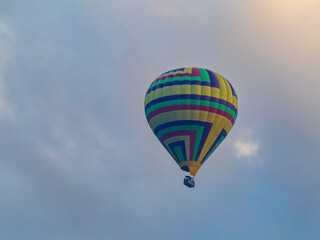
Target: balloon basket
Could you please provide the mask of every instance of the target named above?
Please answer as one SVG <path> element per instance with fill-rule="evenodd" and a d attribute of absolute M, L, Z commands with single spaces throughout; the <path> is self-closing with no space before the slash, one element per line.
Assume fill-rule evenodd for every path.
<path fill-rule="evenodd" d="M 194 179 L 190 176 L 185 176 L 184 181 L 184 185 L 185 185 L 190 188 L 196 187 L 195 186 L 195 184 Z"/>

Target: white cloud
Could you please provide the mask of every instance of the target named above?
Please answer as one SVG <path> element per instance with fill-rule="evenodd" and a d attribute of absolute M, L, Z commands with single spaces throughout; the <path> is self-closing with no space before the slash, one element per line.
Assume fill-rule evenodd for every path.
<path fill-rule="evenodd" d="M 238 157 L 243 157 L 254 156 L 256 155 L 259 148 L 259 145 L 256 143 L 249 142 L 243 141 L 237 141 L 235 144 L 235 149 L 236 147 Z"/>

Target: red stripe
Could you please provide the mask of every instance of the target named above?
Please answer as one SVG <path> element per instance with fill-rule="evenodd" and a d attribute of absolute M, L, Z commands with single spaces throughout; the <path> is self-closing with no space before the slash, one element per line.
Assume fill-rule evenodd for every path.
<path fill-rule="evenodd" d="M 199 69 L 200 68 L 192 68 L 192 74 L 191 72 L 192 76 L 194 76 L 201 77 L 201 73 Z"/>
<path fill-rule="evenodd" d="M 205 111 L 218 114 L 225 117 L 226 118 L 232 123 L 233 126 L 234 122 L 234 118 L 228 113 L 222 110 L 215 108 L 207 106 L 195 105 L 173 105 L 175 106 L 170 106 L 161 108 L 154 111 L 149 114 L 147 118 L 148 122 L 150 122 L 150 121 L 153 117 L 162 113 L 173 111 L 184 110 L 194 110 Z"/>
<path fill-rule="evenodd" d="M 197 131 L 191 130 L 186 130 L 184 131 L 177 131 L 168 133 L 164 135 L 160 138 L 160 140 L 162 143 L 169 138 L 175 137 L 178 136 L 183 136 L 187 135 L 190 136 L 190 140 L 189 153 L 190 161 L 194 160 L 193 159 L 193 155 L 194 151 L 195 142 Z"/>

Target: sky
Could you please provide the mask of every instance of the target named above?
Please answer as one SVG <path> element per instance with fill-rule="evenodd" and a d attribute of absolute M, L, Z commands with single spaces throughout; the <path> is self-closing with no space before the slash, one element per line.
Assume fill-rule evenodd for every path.
<path fill-rule="evenodd" d="M 1 0 L 0 5 L 0 240 L 54 239 L 69 240 L 183 239 L 250 240 L 316 240 L 320 238 L 320 142 L 319 138 L 320 72 L 320 0 L 200 0 L 164 0 L 160 1 L 138 0 L 66 0 L 46 1 Z M 239 116 L 229 135 L 198 172 L 195 189 L 188 189 L 182 183 L 184 175 L 150 130 L 144 115 L 144 95 L 151 82 L 162 73 L 172 69 L 186 66 L 203 67 L 220 73 L 231 82 L 239 97 Z"/>

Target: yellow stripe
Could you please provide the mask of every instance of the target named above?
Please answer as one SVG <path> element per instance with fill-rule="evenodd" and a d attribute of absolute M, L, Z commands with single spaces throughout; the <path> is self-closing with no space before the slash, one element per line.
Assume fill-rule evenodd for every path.
<path fill-rule="evenodd" d="M 225 88 L 227 97 L 227 101 L 231 103 L 232 103 L 232 90 L 227 80 L 222 76 L 223 81 Z M 226 124 L 221 123 L 221 127 L 224 128 L 226 127 Z"/>
<path fill-rule="evenodd" d="M 223 79 L 226 87 L 227 95 L 227 101 L 231 103 L 232 103 L 232 99 L 233 95 L 232 94 L 232 90 L 228 82 L 224 77 Z"/>
<path fill-rule="evenodd" d="M 191 92 L 191 85 L 181 85 L 180 92 L 186 92 L 186 94 L 190 94 Z M 181 112 L 182 116 L 182 118 L 189 119 L 190 117 L 190 112 L 184 111 L 185 112 Z"/>
<path fill-rule="evenodd" d="M 217 137 L 217 135 L 221 132 L 222 128 L 226 128 L 227 123 L 229 126 L 228 130 L 226 129 L 227 133 L 230 131 L 232 126 L 230 128 L 230 120 L 229 123 L 225 122 L 228 121 L 228 120 L 224 118 L 219 118 L 217 117 L 213 120 L 215 128 L 211 129 L 212 132 L 208 136 L 205 146 L 204 146 L 200 155 L 202 155 L 198 157 L 202 160 L 207 152 L 210 148 L 213 143 Z M 228 101 L 228 93 L 224 77 L 217 73 L 216 74 L 217 78 L 219 82 L 220 92 L 220 99 L 224 99 L 224 100 Z"/>
<path fill-rule="evenodd" d="M 224 128 L 221 126 L 214 125 L 216 126 L 212 127 L 210 131 L 207 139 L 197 160 L 199 162 L 201 162 L 207 153 L 210 149 L 212 145 L 219 135 L 221 131 Z M 227 132 L 228 132 L 231 130 L 229 129 Z"/>
<path fill-rule="evenodd" d="M 195 176 L 200 167 L 202 166 L 200 162 L 190 161 L 185 161 L 180 163 L 179 164 L 180 168 L 184 166 L 188 166 L 189 167 L 189 171 L 191 175 Z"/>
<path fill-rule="evenodd" d="M 226 130 L 228 134 L 229 132 L 232 127 L 232 123 L 226 118 L 225 117 L 215 113 L 208 112 L 208 117 L 204 116 L 203 118 L 198 118 L 196 114 L 197 114 L 198 110 L 180 110 L 176 111 L 172 111 L 163 113 L 155 116 L 150 120 L 149 124 L 151 128 L 151 129 L 155 129 L 156 127 L 168 122 L 172 121 L 187 120 L 202 121 L 212 123 L 214 119 L 214 125 L 219 127 L 218 122 L 226 123 L 225 124 L 225 130 Z M 190 118 L 186 119 L 187 118 L 182 118 L 181 111 L 190 111 Z"/>
<path fill-rule="evenodd" d="M 155 94 L 152 96 L 154 96 L 154 100 L 155 99 L 161 98 L 164 94 L 165 96 L 165 93 L 163 89 L 161 88 L 157 89 L 155 92 L 154 90 Z"/>
<path fill-rule="evenodd" d="M 183 85 L 175 85 L 173 86 L 168 86 L 161 88 L 155 90 L 146 95 L 146 98 L 145 105 L 149 103 L 151 101 L 156 99 L 155 95 L 154 91 L 155 92 L 159 91 L 158 96 L 162 97 L 166 96 L 170 96 L 180 94 L 193 94 L 206 96 L 219 98 L 220 94 L 220 89 L 218 88 L 206 86 L 196 85 L 191 85 L 190 89 L 189 89 L 185 87 L 181 88 L 180 86 L 185 86 Z M 226 99 L 221 98 L 221 99 L 226 100 Z"/>
<path fill-rule="evenodd" d="M 219 98 L 226 101 L 230 102 L 232 104 L 238 109 L 238 101 L 235 96 L 232 95 L 232 91 L 230 85 L 222 75 L 218 73 L 214 72 L 216 74 L 220 87 L 222 84 L 222 88 L 208 87 L 210 86 L 192 85 L 188 84 L 182 85 L 167 86 L 162 88 L 157 89 L 153 91 L 146 95 L 145 101 L 145 105 L 159 97 L 169 96 L 173 95 L 182 94 L 193 94 L 206 96 Z M 186 68 L 186 70 L 167 74 L 163 76 L 166 76 L 171 74 L 182 73 L 191 73 L 191 68 Z M 220 94 L 222 90 L 224 93 Z"/>

